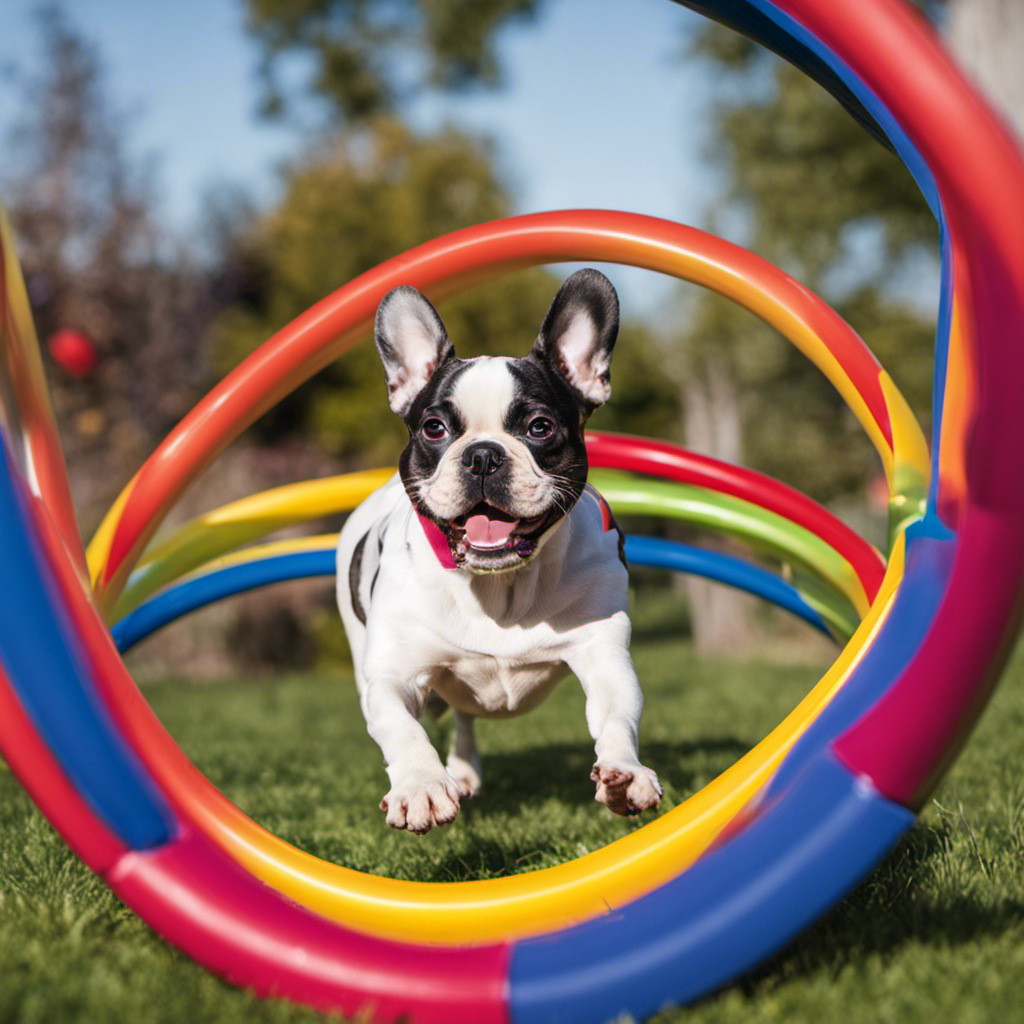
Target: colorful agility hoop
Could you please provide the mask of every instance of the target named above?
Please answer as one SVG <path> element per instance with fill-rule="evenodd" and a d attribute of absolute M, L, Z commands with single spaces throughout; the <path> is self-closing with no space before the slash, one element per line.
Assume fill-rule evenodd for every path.
<path fill-rule="evenodd" d="M 300 340 L 307 345 L 305 362 L 292 372 L 307 375 L 324 345 L 365 334 L 378 297 L 400 280 L 428 281 L 450 293 L 455 287 L 442 272 L 481 275 L 485 258 L 506 263 L 512 253 L 519 265 L 552 257 L 625 259 L 719 288 L 757 312 L 800 345 L 844 395 L 859 396 L 853 404 L 876 444 L 887 476 L 922 493 L 928 469 L 925 443 L 900 396 L 856 334 L 824 304 L 782 272 L 749 253 L 697 230 L 626 213 L 572 212 L 516 218 L 465 230 L 418 248 L 355 281 L 314 308 L 317 348 L 303 337 L 301 319 L 275 337 L 210 394 L 139 472 L 90 546 L 89 559 L 97 583 L 116 574 L 110 568 L 114 550 L 133 522 L 152 533 L 151 520 L 133 519 L 133 508 L 167 509 L 181 491 L 181 469 L 224 445 L 223 435 L 209 435 L 211 420 L 239 393 L 250 398 L 230 427 L 231 437 L 247 425 L 262 388 L 279 378 L 265 367 L 292 359 Z M 690 865 L 771 776 L 781 758 L 846 678 L 886 603 L 881 601 L 824 679 L 772 735 L 712 785 L 645 829 L 571 863 L 525 875 L 440 886 L 372 877 L 317 861 L 264 833 L 195 773 L 123 672 L 109 671 L 97 685 L 136 753 L 175 807 L 198 830 L 267 885 L 322 916 L 376 937 L 431 942 L 438 933 L 438 911 L 443 908 L 447 941 L 460 944 L 534 935 L 578 923 L 623 905 Z M 824 529 L 821 510 L 787 489 L 740 471 L 684 459 L 677 449 L 604 438 L 591 442 L 599 464 L 678 478 L 678 484 L 601 485 L 613 506 L 651 514 L 697 512 L 693 495 L 680 491 L 688 482 L 715 483 L 721 495 L 701 505 L 705 514 L 717 513 L 717 527 L 736 526 L 740 501 L 754 497 L 745 510 L 746 535 L 814 571 L 849 601 L 855 622 L 869 609 L 868 591 L 851 565 L 801 522 Z M 380 479 L 366 474 L 329 483 L 309 484 L 246 499 L 243 509 L 221 509 L 171 535 L 128 580 L 124 603 L 113 599 L 117 583 L 108 592 L 115 620 L 155 586 L 269 527 L 289 525 L 285 511 L 305 507 L 313 517 L 354 505 Z M 890 593 L 899 575 L 896 557 L 884 592 Z M 379 279 L 367 298 L 366 278 Z M 121 550 L 137 545 L 130 535 Z M 797 519 L 787 523 L 776 508 Z"/>
<path fill-rule="evenodd" d="M 19 602 L 0 622 L 0 751 L 40 807 L 83 860 L 166 939 L 234 983 L 353 1015 L 368 1006 L 377 1020 L 602 1021 L 626 1012 L 639 1018 L 714 989 L 764 958 L 830 907 L 894 845 L 955 756 L 988 698 L 1017 629 L 1024 558 L 1024 488 L 1009 439 L 1024 435 L 1024 165 L 1004 129 L 964 83 L 925 26 L 900 0 L 863 0 L 855 14 L 820 0 L 687 0 L 687 4 L 765 41 L 836 93 L 909 166 L 941 223 L 944 273 L 936 362 L 935 427 L 931 461 L 898 392 L 849 328 L 786 276 L 746 253 L 679 225 L 617 213 L 544 214 L 468 229 L 405 254 L 348 284 L 273 338 L 208 396 L 140 469 L 90 546 L 91 596 L 27 306 L 8 237 L 2 239 L 4 361 L 0 392 L 6 473 L 0 473 L 0 533 L 9 543 L 8 578 Z M 927 493 L 924 515 L 897 532 L 883 578 L 874 555 L 803 498 L 725 467 L 698 465 L 668 446 L 611 438 L 593 441 L 594 465 L 664 478 L 640 486 L 621 476 L 620 504 L 711 514 L 728 507 L 749 533 L 775 528 L 774 551 L 794 561 L 807 533 L 804 563 L 830 595 L 842 595 L 863 618 L 833 668 L 783 724 L 708 789 L 630 836 L 569 864 L 523 876 L 440 886 L 372 878 L 302 855 L 249 821 L 203 778 L 168 737 L 129 678 L 99 612 L 123 621 L 172 589 L 231 568 L 297 552 L 232 553 L 262 535 L 256 510 L 185 528 L 148 554 L 145 545 L 180 494 L 253 419 L 365 334 L 379 298 L 396 283 L 415 284 L 437 300 L 504 271 L 540 262 L 582 259 L 627 262 L 699 281 L 748 306 L 806 351 L 843 395 L 878 449 L 899 516 Z M 359 484 L 347 481 L 345 502 L 358 500 Z"/>

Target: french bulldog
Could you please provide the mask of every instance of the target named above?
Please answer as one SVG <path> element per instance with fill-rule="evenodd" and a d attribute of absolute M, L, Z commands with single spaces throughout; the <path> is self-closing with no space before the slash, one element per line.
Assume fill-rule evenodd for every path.
<path fill-rule="evenodd" d="M 592 268 L 571 275 L 555 296 L 531 351 L 522 359 L 497 357 L 457 358 L 442 321 L 429 301 L 411 286 L 397 287 L 382 299 L 375 318 L 375 343 L 384 367 L 391 409 L 405 422 L 409 436 L 397 475 L 353 511 L 341 532 L 337 555 L 337 598 L 353 657 L 355 674 L 368 731 L 382 751 L 390 786 L 380 805 L 390 826 L 421 834 L 456 819 L 461 800 L 481 789 L 481 766 L 474 738 L 475 717 L 512 717 L 537 707 L 567 672 L 576 673 L 585 694 L 587 724 L 596 746 L 596 799 L 618 814 L 629 815 L 657 806 L 662 793 L 656 774 L 638 760 L 637 737 L 643 699 L 628 649 L 627 578 L 621 533 L 600 497 L 586 483 L 588 465 L 582 430 L 590 414 L 610 397 L 610 359 L 618 329 L 618 297 L 607 277 Z M 440 698 L 455 711 L 452 744 L 444 765 L 419 720 L 427 704 Z"/>

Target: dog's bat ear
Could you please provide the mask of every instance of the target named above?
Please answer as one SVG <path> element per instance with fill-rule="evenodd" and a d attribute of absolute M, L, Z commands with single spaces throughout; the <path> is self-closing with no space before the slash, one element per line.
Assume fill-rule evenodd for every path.
<path fill-rule="evenodd" d="M 587 268 L 576 272 L 566 280 L 554 298 L 529 357 L 547 365 L 561 375 L 579 396 L 588 413 L 611 397 L 610 363 L 619 325 L 619 305 L 616 291 L 607 277 L 595 269 Z"/>
<path fill-rule="evenodd" d="M 415 399 L 437 369 L 455 354 L 441 319 L 435 309 L 421 293 L 411 286 L 399 286 L 385 295 L 377 310 L 374 329 L 375 343 L 385 370 L 390 406 L 395 413 L 404 417 Z"/>

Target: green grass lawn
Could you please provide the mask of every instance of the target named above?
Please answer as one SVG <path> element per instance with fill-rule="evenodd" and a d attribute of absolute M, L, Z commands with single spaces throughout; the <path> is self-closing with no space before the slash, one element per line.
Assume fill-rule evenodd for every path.
<path fill-rule="evenodd" d="M 485 791 L 452 825 L 421 838 L 387 829 L 377 806 L 386 784 L 378 752 L 366 734 L 350 680 L 309 674 L 268 683 L 195 686 L 166 682 L 147 687 L 147 694 L 169 729 L 206 774 L 256 820 L 309 852 L 364 871 L 439 882 L 527 871 L 561 862 L 610 841 L 641 824 L 613 817 L 593 801 L 592 754 L 577 686 L 567 682 L 540 711 L 520 720 L 481 723 L 479 734 L 485 757 Z M 691 1008 L 663 1013 L 657 1022 L 873 1022 L 1024 1023 L 1024 657 L 1019 651 L 999 692 L 959 763 L 910 835 L 875 873 L 818 925 L 748 978 Z M 62 1024 L 66 1022 L 292 1022 L 325 1020 L 321 1015 L 282 1003 L 262 1002 L 220 983 L 157 939 L 72 857 L 6 772 L 0 771 L 0 1024 Z M 814 668 L 699 661 L 679 642 L 645 641 L 633 648 L 648 705 L 642 732 L 642 755 L 663 779 L 666 811 L 729 765 L 790 709 L 818 676 Z"/>

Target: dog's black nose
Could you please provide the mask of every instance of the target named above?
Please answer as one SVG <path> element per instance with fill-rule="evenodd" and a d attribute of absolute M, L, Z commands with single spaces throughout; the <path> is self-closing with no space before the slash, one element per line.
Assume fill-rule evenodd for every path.
<path fill-rule="evenodd" d="M 506 450 L 499 444 L 492 441 L 482 441 L 469 445 L 465 450 L 462 457 L 462 464 L 469 469 L 472 475 L 484 477 L 491 475 L 501 466 L 506 457 Z"/>

